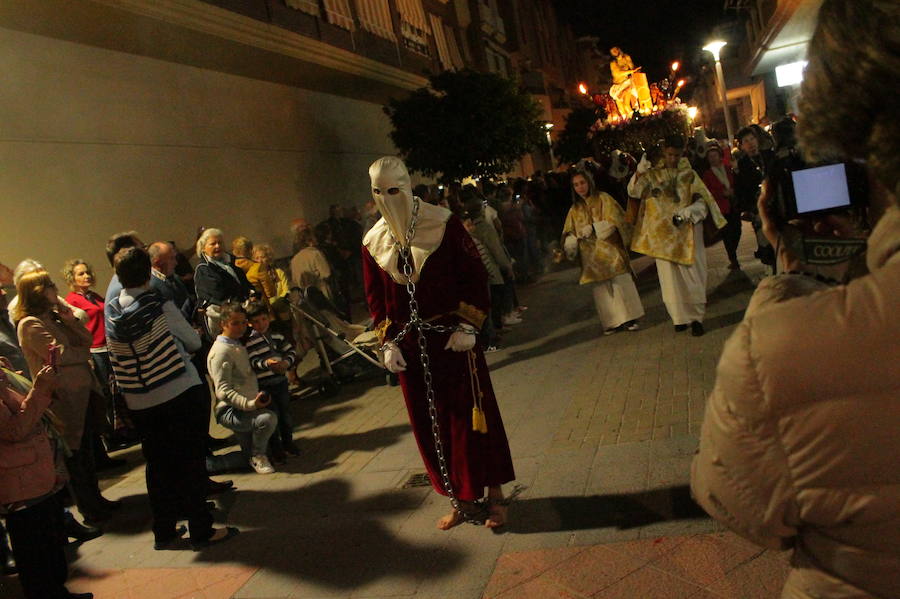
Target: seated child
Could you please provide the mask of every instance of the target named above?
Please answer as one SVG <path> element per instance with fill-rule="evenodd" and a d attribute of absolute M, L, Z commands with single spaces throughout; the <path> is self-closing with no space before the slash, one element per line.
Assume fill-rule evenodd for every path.
<path fill-rule="evenodd" d="M 213 380 L 217 402 L 215 409 L 216 419 L 223 426 L 237 433 L 244 453 L 249 456 L 250 465 L 258 474 L 269 474 L 275 471 L 267 456 L 267 447 L 269 440 L 276 428 L 278 419 L 274 412 L 265 408 L 272 402 L 268 394 L 259 390 L 256 375 L 252 369 L 247 351 L 241 341 L 246 331 L 248 322 L 245 311 L 237 302 L 227 302 L 220 307 L 222 333 L 217 337 L 210 350 L 207 360 L 209 373 Z"/>
<path fill-rule="evenodd" d="M 268 393 L 272 400 L 272 408 L 278 416 L 278 433 L 271 438 L 273 458 L 277 461 L 283 460 L 285 452 L 299 456 L 299 451 L 292 439 L 293 428 L 290 410 L 290 398 L 289 383 L 286 375 L 296 363 L 296 356 L 293 346 L 283 335 L 273 329 L 268 306 L 262 302 L 255 302 L 248 305 L 247 314 L 253 331 L 246 343 L 246 348 L 252 369 L 256 375 L 260 390 Z"/>

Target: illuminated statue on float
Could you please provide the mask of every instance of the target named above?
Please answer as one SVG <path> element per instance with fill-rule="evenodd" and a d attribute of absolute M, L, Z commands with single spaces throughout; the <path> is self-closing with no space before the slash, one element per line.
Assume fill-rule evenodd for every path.
<path fill-rule="evenodd" d="M 638 93 L 631 76 L 638 71 L 640 67 L 635 68 L 631 57 L 618 47 L 614 47 L 609 51 L 613 59 L 610 63 L 613 84 L 610 90 L 610 94 L 615 101 L 620 115 L 626 118 L 631 115 L 638 105 Z"/>

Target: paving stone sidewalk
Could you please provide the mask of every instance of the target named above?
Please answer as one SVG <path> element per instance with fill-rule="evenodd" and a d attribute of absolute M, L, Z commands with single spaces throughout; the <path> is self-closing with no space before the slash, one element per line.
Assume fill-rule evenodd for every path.
<path fill-rule="evenodd" d="M 272 475 L 234 474 L 237 491 L 216 498 L 217 520 L 240 527 L 240 537 L 204 551 L 153 551 L 141 456 L 136 448 L 124 452 L 132 469 L 104 477 L 105 493 L 126 503 L 100 538 L 73 549 L 71 590 L 94 592 L 98 599 L 357 597 L 475 598 L 480 597 L 770 597 L 784 576 L 784 557 L 762 552 L 725 532 L 691 503 L 687 486 L 705 399 L 712 386 L 719 352 L 765 269 L 751 257 L 754 241 L 746 229 L 740 253 L 745 270 L 729 271 L 721 244 L 709 250 L 710 272 L 707 335 L 697 338 L 673 331 L 664 308 L 651 260 L 637 259 L 639 289 L 647 313 L 641 330 L 602 337 L 588 288 L 579 286 L 574 268 L 551 273 L 519 293 L 529 308 L 524 323 L 505 333 L 501 351 L 488 356 L 517 471 L 510 525 L 500 535 L 468 524 L 444 533 L 435 529 L 435 521 L 448 510 L 447 502 L 426 488 L 405 486 L 410 477 L 423 471 L 398 387 L 387 387 L 379 376 L 345 385 L 336 398 L 300 400 L 293 404 L 297 443 L 303 452 Z M 0 577 L 0 596 L 20 599 L 16 580 Z M 741 592 L 731 590 L 737 580 L 769 580 L 764 587 L 745 584 Z"/>

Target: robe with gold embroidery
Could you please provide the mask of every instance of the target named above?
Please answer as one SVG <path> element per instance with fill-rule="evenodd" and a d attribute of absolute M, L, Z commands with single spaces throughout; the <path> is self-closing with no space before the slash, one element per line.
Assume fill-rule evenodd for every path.
<path fill-rule="evenodd" d="M 455 493 L 459 499 L 469 501 L 482 497 L 486 486 L 501 485 L 515 478 L 509 447 L 484 355 L 477 343 L 475 349 L 476 381 L 471 376 L 467 352 L 455 352 L 444 349 L 450 333 L 426 332 L 426 338 L 442 444 L 448 461 L 450 478 Z M 447 222 L 440 244 L 424 263 L 416 283 L 416 295 L 420 316 L 425 320 L 436 324 L 453 325 L 468 323 L 480 329 L 490 310 L 487 275 L 477 249 L 458 218 L 452 215 Z M 416 332 L 412 332 L 398 343 L 407 365 L 406 371 L 398 374 L 418 446 L 433 486 L 438 493 L 445 494 L 435 451 L 426 397 L 422 366 Z M 367 248 L 363 247 L 363 265 L 367 301 L 381 343 L 395 338 L 409 318 L 409 297 L 406 286 L 398 283 L 379 264 Z M 487 433 L 472 431 L 473 388 L 484 394 L 481 403 L 487 422 Z"/>
<path fill-rule="evenodd" d="M 563 235 L 571 234 L 577 236 L 577 232 L 583 227 L 591 225 L 595 222 L 608 222 L 616 227 L 616 232 L 604 240 L 599 240 L 594 237 L 578 239 L 578 243 L 582 272 L 579 283 L 584 284 L 605 281 L 630 271 L 630 264 L 625 245 L 630 238 L 631 228 L 626 221 L 621 207 L 609 194 L 598 192 L 581 202 L 574 202 L 568 213 L 563 230 Z"/>
<path fill-rule="evenodd" d="M 710 214 L 718 229 L 725 225 L 725 220 L 701 178 L 691 169 L 687 160 L 682 158 L 676 169 L 660 167 L 652 168 L 641 176 L 636 175 L 629 187 L 629 195 L 641 199 L 631 247 L 635 252 L 684 265 L 691 265 L 694 261 L 694 242 L 693 227 L 688 224 L 677 226 L 673 223 L 673 217 L 679 209 L 687 207 L 695 201 L 704 201 Z"/>

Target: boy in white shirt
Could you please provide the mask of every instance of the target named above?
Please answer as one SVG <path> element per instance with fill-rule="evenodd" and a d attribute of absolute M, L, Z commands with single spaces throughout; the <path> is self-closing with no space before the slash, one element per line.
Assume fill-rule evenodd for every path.
<path fill-rule="evenodd" d="M 256 375 L 252 369 L 247 351 L 241 341 L 247 330 L 248 321 L 244 309 L 237 303 L 227 302 L 220 307 L 222 333 L 217 338 L 208 355 L 208 371 L 214 382 L 217 401 L 215 409 L 217 422 L 238 434 L 243 451 L 249 455 L 250 466 L 259 474 L 269 474 L 275 471 L 267 456 L 268 441 L 276 428 L 278 419 L 274 412 L 265 408 L 272 402 L 267 393 L 259 391 Z"/>

